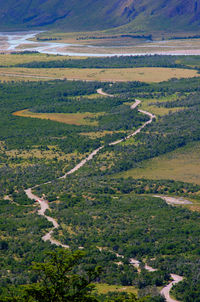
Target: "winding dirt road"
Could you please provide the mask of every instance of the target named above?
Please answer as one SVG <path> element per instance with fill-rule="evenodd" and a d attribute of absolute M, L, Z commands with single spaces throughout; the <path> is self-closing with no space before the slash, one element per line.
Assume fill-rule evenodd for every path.
<path fill-rule="evenodd" d="M 109 94 L 105 92 L 103 92 L 102 88 L 98 88 L 100 89 L 97 89 L 97 93 L 102 95 L 105 96 L 110 97 L 114 97 L 114 95 Z"/>
<path fill-rule="evenodd" d="M 44 236 L 41 238 L 45 241 L 46 241 L 50 240 L 51 244 L 56 244 L 57 246 L 61 246 L 65 248 L 69 248 L 69 246 L 68 245 L 64 245 L 60 242 L 54 239 L 52 236 L 54 230 L 59 227 L 59 225 L 55 219 L 49 216 L 45 215 L 45 211 L 50 209 L 48 203 L 48 201 L 32 193 L 32 189 L 36 188 L 39 185 L 37 185 L 32 188 L 25 190 L 27 197 L 38 202 L 41 208 L 42 209 L 38 210 L 38 214 L 44 216 L 48 221 L 52 222 L 53 226 L 53 228 Z M 84 159 L 73 168 L 62 176 L 57 179 L 64 179 L 69 175 L 74 173 L 87 163 L 88 161 L 92 160 L 95 155 L 102 149 L 106 146 L 103 145 L 90 153 L 89 156 Z M 149 116 L 150 117 L 149 121 L 145 122 L 142 126 L 132 133 L 123 139 L 118 140 L 110 143 L 109 146 L 115 145 L 131 137 L 136 135 L 137 134 L 146 126 L 152 122 L 155 117 L 154 115 L 148 112 L 142 110 L 138 110 L 142 113 Z M 102 91 L 101 87 L 97 92 L 98 93 L 104 96 L 110 97 L 114 97 L 114 95 L 108 94 Z M 135 100 L 135 103 L 131 105 L 131 109 L 133 110 L 142 102 L 139 100 Z M 52 182 L 50 181 L 47 182 L 43 184 L 49 184 Z"/>
<path fill-rule="evenodd" d="M 50 241 L 51 244 L 54 244 L 58 246 L 62 246 L 64 248 L 69 248 L 69 246 L 67 245 L 65 245 L 58 241 L 53 238 L 52 239 L 52 234 L 55 229 L 59 227 L 59 225 L 55 219 L 49 216 L 45 215 L 45 211 L 48 210 L 50 210 L 49 206 L 48 201 L 44 200 L 44 199 L 37 196 L 33 194 L 31 188 L 28 189 L 24 191 L 28 197 L 29 198 L 36 201 L 40 204 L 40 209 L 38 210 L 38 214 L 44 216 L 47 220 L 53 224 L 53 228 L 41 238 L 44 241 Z"/>
<path fill-rule="evenodd" d="M 40 209 L 38 210 L 38 214 L 44 216 L 47 220 L 53 224 L 53 228 L 46 234 L 41 239 L 45 241 L 50 241 L 50 243 L 65 248 L 69 248 L 69 246 L 63 244 L 52 237 L 53 231 L 59 227 L 58 222 L 53 218 L 44 214 L 46 210 L 50 210 L 49 206 L 48 201 L 32 193 L 32 189 L 36 188 L 39 185 L 37 185 L 32 188 L 28 188 L 25 192 L 28 198 L 37 201 L 40 205 Z M 148 116 L 149 120 L 146 122 L 139 128 L 135 131 L 124 138 L 110 143 L 109 146 L 112 146 L 120 143 L 140 133 L 142 129 L 152 122 L 155 117 L 156 116 L 144 110 L 138 109 L 138 111 Z M 171 289 L 173 285 L 183 280 L 183 277 L 177 275 L 171 274 L 171 276 L 174 281 L 170 282 L 167 286 L 162 289 L 160 293 L 165 297 L 167 302 L 179 302 L 179 301 L 172 299 L 169 294 Z M 90 155 L 61 177 L 57 179 L 65 179 L 69 175 L 74 173 L 78 170 L 94 157 L 99 151 L 106 146 L 101 146 L 93 151 Z M 131 258 L 130 263 L 139 270 L 140 263 L 138 260 Z M 104 92 L 101 87 L 96 92 L 104 96 L 113 97 L 115 96 Z M 136 109 L 141 102 L 140 100 L 136 99 L 134 104 L 132 104 L 130 108 L 133 110 Z M 149 271 L 149 272 L 153 272 L 157 270 L 145 264 L 145 269 Z M 168 203 L 167 197 L 161 196 L 154 196 L 159 197 L 165 199 Z M 52 181 L 49 181 L 43 184 L 48 184 Z M 119 257 L 124 257 L 124 256 L 116 254 Z"/>
<path fill-rule="evenodd" d="M 170 297 L 170 291 L 174 284 L 176 284 L 182 281 L 183 279 L 183 277 L 173 274 L 171 274 L 171 277 L 174 281 L 171 282 L 166 286 L 162 289 L 160 293 L 164 296 L 167 302 L 180 302 L 176 300 L 175 300 Z"/>

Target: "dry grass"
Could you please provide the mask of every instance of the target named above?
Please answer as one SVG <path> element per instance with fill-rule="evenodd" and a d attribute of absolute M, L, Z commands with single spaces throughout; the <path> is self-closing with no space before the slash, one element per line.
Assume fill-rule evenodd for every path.
<path fill-rule="evenodd" d="M 200 160 L 199 162 L 200 154 L 200 143 L 194 143 L 187 146 L 174 151 L 164 155 L 162 155 L 152 159 L 144 161 L 145 162 L 141 163 L 139 168 L 131 169 L 125 172 L 119 174 L 116 176 L 125 177 L 142 178 L 159 180 L 160 179 L 170 179 L 180 181 L 188 182 L 198 184 L 200 185 Z"/>
<path fill-rule="evenodd" d="M 146 67 L 144 68 L 132 68 L 110 69 L 84 69 L 62 68 L 41 69 L 15 68 L 0 68 L 0 79 L 7 77 L 11 80 L 27 79 L 32 80 L 46 80 L 61 79 L 80 80 L 93 81 L 91 80 L 100 81 L 132 81 L 153 82 L 157 82 L 166 81 L 172 78 L 189 78 L 198 76 L 197 70 L 183 69 L 161 68 Z"/>
<path fill-rule="evenodd" d="M 137 289 L 133 286 L 127 286 L 113 285 L 109 285 L 105 283 L 96 283 L 95 285 L 98 293 L 101 294 L 107 294 L 109 292 L 125 292 L 137 294 Z"/>
<path fill-rule="evenodd" d="M 92 118 L 105 114 L 103 113 L 77 113 L 73 114 L 69 113 L 35 113 L 31 112 L 28 110 L 23 110 L 13 113 L 13 115 L 17 116 L 33 118 L 45 119 L 59 122 L 68 124 L 79 125 L 91 125 L 95 126 L 99 123 L 96 121 L 91 121 L 90 118 Z"/>
<path fill-rule="evenodd" d="M 51 162 L 55 160 L 58 161 L 80 161 L 88 154 L 81 154 L 75 151 L 76 152 L 66 154 L 60 150 L 58 146 L 54 145 L 50 146 L 49 144 L 47 150 L 41 150 L 39 146 L 33 146 L 33 148 L 29 150 L 19 150 L 15 149 L 9 150 L 9 151 L 4 148 L 0 149 L 0 154 L 5 154 L 8 158 L 8 160 L 10 167 L 14 168 L 19 166 L 22 167 L 27 167 L 33 165 L 34 162 L 42 161 L 43 162 Z M 4 167 L 4 163 L 3 162 L 0 166 Z M 18 160 L 13 162 L 13 159 L 17 159 Z M 65 167 L 68 169 L 68 166 Z"/>
<path fill-rule="evenodd" d="M 3 66 L 12 66 L 18 64 L 23 64 L 35 61 L 38 62 L 44 61 L 45 62 L 59 60 L 76 59 L 78 58 L 79 59 L 84 57 L 76 57 L 62 56 L 58 56 L 46 54 L 42 54 L 38 53 L 34 54 L 30 53 L 32 54 L 0 54 L 0 65 Z"/>
<path fill-rule="evenodd" d="M 141 105 L 141 109 L 148 111 L 156 115 L 157 116 L 162 116 L 167 114 L 170 112 L 174 112 L 179 111 L 184 109 L 184 107 L 167 108 L 163 107 L 159 107 L 155 105 L 151 105 L 154 103 L 158 103 L 167 102 L 173 101 L 177 99 L 177 96 L 175 95 L 171 95 L 173 96 L 163 98 L 161 99 L 142 99 Z"/>
<path fill-rule="evenodd" d="M 124 132 L 125 134 L 125 131 L 100 131 L 96 132 L 88 132 L 80 133 L 81 135 L 91 137 L 89 138 L 94 138 L 94 139 L 103 137 L 108 134 L 110 135 L 114 133 L 122 133 Z"/>
<path fill-rule="evenodd" d="M 8 157 L 11 158 L 16 158 L 24 160 L 24 162 L 28 161 L 30 159 L 36 159 L 47 160 L 51 160 L 55 159 L 59 161 L 77 159 L 75 160 L 80 160 L 85 156 L 80 154 L 79 154 L 76 152 L 66 154 L 60 150 L 57 146 L 48 146 L 48 150 L 42 150 L 37 148 L 37 146 L 36 145 L 33 149 L 27 150 L 20 150 L 14 149 L 7 151 L 8 150 L 3 150 Z"/>
<path fill-rule="evenodd" d="M 156 116 L 162 116 L 167 114 L 171 112 L 174 112 L 179 111 L 184 109 L 184 107 L 176 107 L 172 108 L 158 107 L 157 105 L 153 105 L 153 103 L 157 103 L 168 102 L 173 101 L 177 99 L 177 95 L 173 95 L 169 97 L 165 97 L 161 99 L 146 99 L 140 98 L 141 102 L 139 106 L 140 109 L 153 113 Z M 124 103 L 131 106 L 134 103 L 130 102 L 129 102 Z"/>
<path fill-rule="evenodd" d="M 22 150 L 24 151 L 18 150 L 10 150 L 5 152 L 8 157 L 17 158 L 28 159 L 32 158 L 43 159 L 51 160 L 55 158 L 57 158 L 57 160 L 62 160 L 66 159 L 67 156 L 69 156 L 69 154 L 67 155 L 64 153 L 58 150 L 53 146 L 49 146 L 49 150 L 42 150 L 35 148 L 32 149 L 27 151 L 28 150 Z"/>

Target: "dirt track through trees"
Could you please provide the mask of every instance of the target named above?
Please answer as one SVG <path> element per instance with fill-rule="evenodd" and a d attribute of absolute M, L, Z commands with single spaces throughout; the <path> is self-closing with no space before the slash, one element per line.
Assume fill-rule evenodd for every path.
<path fill-rule="evenodd" d="M 69 246 L 61 243 L 52 237 L 53 231 L 59 227 L 58 222 L 53 218 L 44 214 L 46 210 L 50 210 L 49 206 L 48 201 L 32 193 L 32 189 L 36 188 L 38 185 L 34 187 L 25 190 L 26 195 L 31 199 L 34 200 L 40 204 L 40 209 L 38 210 L 38 214 L 44 216 L 47 220 L 53 224 L 53 228 L 41 238 L 45 241 L 50 241 L 51 243 L 64 248 L 69 248 Z M 175 300 L 170 297 L 170 291 L 173 285 L 183 280 L 183 277 L 174 274 L 170 274 L 173 281 L 163 288 L 160 293 L 164 296 L 167 302 L 180 302 Z M 124 138 L 110 143 L 109 146 L 112 146 L 121 143 L 121 142 L 130 138 L 140 133 L 142 129 L 152 122 L 155 116 L 149 112 L 139 109 L 137 110 L 151 118 L 146 122 L 139 128 L 128 136 Z M 91 152 L 89 156 L 83 160 L 59 179 L 65 179 L 69 175 L 74 173 L 78 170 L 94 157 L 98 152 L 104 148 L 104 146 L 102 146 L 97 149 Z M 130 258 L 130 263 L 134 266 L 139 269 L 140 262 L 138 260 Z M 141 101 L 136 99 L 134 104 L 132 104 L 130 108 L 133 110 L 137 108 Z M 96 91 L 103 96 L 114 97 L 114 95 L 106 94 L 108 93 L 103 92 L 101 88 Z M 157 270 L 145 264 L 145 269 L 151 272 L 155 272 L 153 271 Z M 162 198 L 167 202 L 166 197 L 156 196 Z M 43 184 L 48 184 L 52 182 L 49 181 Z"/>

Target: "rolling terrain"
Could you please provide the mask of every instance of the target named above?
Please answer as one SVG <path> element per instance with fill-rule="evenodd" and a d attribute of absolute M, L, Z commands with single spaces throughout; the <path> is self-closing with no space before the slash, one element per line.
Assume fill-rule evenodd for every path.
<path fill-rule="evenodd" d="M 23 29 L 27 28 L 31 29 L 35 28 L 44 29 L 50 28 L 68 31 L 103 30 L 102 29 L 114 28 L 125 25 L 122 30 L 130 32 L 169 31 L 173 31 L 177 32 L 182 31 L 189 31 L 198 32 L 200 29 L 200 23 L 199 19 L 200 7 L 198 0 L 178 0 L 174 1 L 158 0 L 143 0 L 139 1 L 135 0 L 113 0 L 109 1 L 103 0 L 90 0 L 82 1 L 78 0 L 68 1 L 66 0 L 62 1 L 54 0 L 50 1 L 44 0 L 30 1 L 21 0 L 17 1 L 11 0 L 6 1 L 2 0 L 0 11 L 0 26 L 1 30 L 6 29 L 15 30 L 20 28 Z"/>

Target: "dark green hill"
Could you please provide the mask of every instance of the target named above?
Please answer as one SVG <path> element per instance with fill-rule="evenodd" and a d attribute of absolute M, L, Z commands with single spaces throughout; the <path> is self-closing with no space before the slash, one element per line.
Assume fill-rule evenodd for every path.
<path fill-rule="evenodd" d="M 108 0 L 61 0 L 1 0 L 0 13 L 0 30 L 7 28 L 13 29 L 26 28 L 56 28 L 68 31 L 79 31 L 103 29 L 116 27 L 125 25 L 125 29 L 129 31 L 147 31 L 151 30 L 180 31 L 198 31 L 200 28 L 200 4 L 198 0 Z"/>

